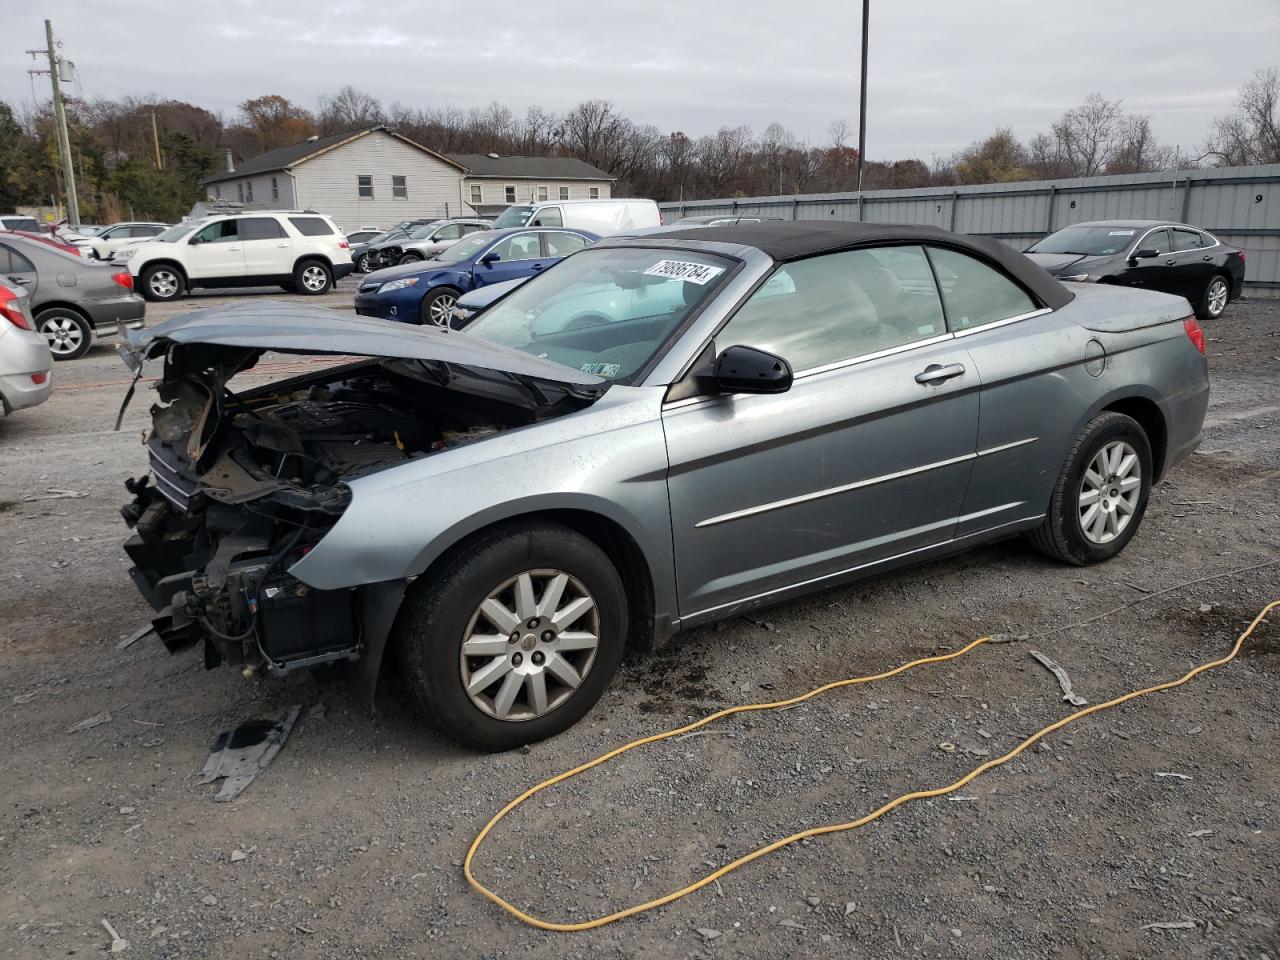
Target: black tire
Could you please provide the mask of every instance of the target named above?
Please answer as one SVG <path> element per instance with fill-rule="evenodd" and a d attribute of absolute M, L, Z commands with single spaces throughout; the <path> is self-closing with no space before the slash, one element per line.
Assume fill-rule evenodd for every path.
<path fill-rule="evenodd" d="M 179 298 L 186 291 L 187 279 L 180 269 L 172 265 L 163 263 L 149 265 L 142 270 L 139 280 L 142 295 L 148 300 L 155 302 L 167 302 Z"/>
<path fill-rule="evenodd" d="M 1065 563 L 1082 566 L 1106 561 L 1119 554 L 1136 533 L 1148 504 L 1153 474 L 1152 454 L 1148 437 L 1140 425 L 1130 417 L 1116 412 L 1103 412 L 1089 422 L 1073 445 L 1053 490 L 1047 514 L 1041 527 L 1031 533 L 1032 544 L 1043 553 Z M 1123 528 L 1115 532 L 1104 530 L 1101 536 L 1111 536 L 1106 542 L 1098 542 L 1095 536 L 1086 531 L 1080 511 L 1096 504 L 1084 504 L 1086 474 L 1103 450 L 1118 442 L 1127 444 L 1137 458 L 1138 481 L 1136 498 L 1123 497 L 1127 510 L 1119 507 L 1122 498 L 1116 495 L 1118 484 L 1105 489 L 1096 507 L 1128 518 Z M 1090 526 L 1099 522 L 1096 513 Z M 1102 522 L 1111 523 L 1104 516 Z"/>
<path fill-rule="evenodd" d="M 1231 285 L 1229 279 L 1221 274 L 1216 274 L 1206 285 L 1205 289 L 1196 305 L 1195 311 L 1198 318 L 1202 320 L 1215 320 L 1221 316 L 1230 300 Z"/>
<path fill-rule="evenodd" d="M 529 521 L 495 529 L 464 545 L 409 594 L 398 617 L 394 640 L 410 692 L 430 724 L 450 738 L 467 747 L 487 751 L 508 750 L 554 736 L 573 725 L 597 703 L 621 661 L 628 622 L 628 604 L 622 581 L 606 554 L 591 541 L 571 529 L 555 523 Z M 563 687 L 547 667 L 543 697 L 560 696 L 563 700 L 538 716 L 532 709 L 526 680 L 521 680 L 517 698 L 523 698 L 524 719 L 501 719 L 475 702 L 464 687 L 463 666 L 478 671 L 491 662 L 488 656 L 464 659 L 462 645 L 482 603 L 501 585 L 529 571 L 561 571 L 580 584 L 594 600 L 598 644 L 590 661 L 577 661 L 584 672 L 577 688 Z M 531 632 L 509 646 L 510 658 L 529 656 L 528 666 L 538 662 L 537 638 Z M 510 669 L 494 678 L 499 689 L 498 680 L 518 671 Z M 519 624 L 516 634 L 529 627 L 531 621 Z M 491 622 L 484 626 L 484 632 L 494 629 Z"/>
<path fill-rule="evenodd" d="M 356 271 L 363 273 L 367 273 L 371 272 L 375 269 L 369 253 L 363 253 L 356 262 Z"/>
<path fill-rule="evenodd" d="M 66 307 L 52 307 L 36 313 L 34 318 L 36 331 L 42 334 L 48 343 L 54 360 L 59 361 L 79 359 L 87 353 L 94 340 L 92 328 L 88 321 L 76 311 Z"/>
<path fill-rule="evenodd" d="M 317 296 L 326 294 L 333 289 L 333 275 L 328 265 L 318 260 L 311 259 L 299 262 L 294 269 L 293 280 L 293 286 L 296 292 L 303 295 Z"/>
<path fill-rule="evenodd" d="M 424 262 L 424 257 L 419 254 L 413 253 L 406 253 L 400 257 L 398 263 L 401 265 L 420 262 Z"/>
<path fill-rule="evenodd" d="M 424 325 L 448 326 L 450 319 L 449 312 L 457 299 L 461 295 L 460 291 L 450 287 L 440 287 L 427 293 L 421 301 L 419 322 Z"/>

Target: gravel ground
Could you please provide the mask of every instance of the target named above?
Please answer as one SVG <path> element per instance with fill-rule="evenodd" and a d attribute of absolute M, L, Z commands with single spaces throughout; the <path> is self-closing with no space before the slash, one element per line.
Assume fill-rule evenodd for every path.
<path fill-rule="evenodd" d="M 196 649 L 172 657 L 151 639 L 119 652 L 115 644 L 150 617 L 125 572 L 122 480 L 144 470 L 145 393 L 112 431 L 127 375 L 106 341 L 81 361 L 58 365 L 51 402 L 0 423 L 0 751 L 0 957 L 55 957 L 107 951 L 106 917 L 136 957 L 1090 957 L 1280 958 L 1280 822 L 1275 784 L 1280 773 L 1280 635 L 1264 624 L 1240 660 L 1178 689 L 1084 720 L 950 797 L 911 804 L 863 830 L 806 842 L 767 858 L 670 907 L 586 934 L 547 934 L 521 925 L 469 890 L 459 867 L 472 836 L 496 809 L 529 785 L 620 743 L 733 703 L 791 696 L 827 680 L 875 671 L 997 631 L 1019 634 L 1080 620 L 1169 585 L 1280 557 L 1280 302 L 1237 303 L 1208 330 L 1215 391 L 1202 449 L 1157 488 L 1141 533 L 1117 561 L 1084 570 L 1055 565 L 1014 540 L 688 633 L 659 654 L 630 656 L 600 706 L 570 733 L 520 753 L 478 757 L 423 731 L 396 687 L 386 684 L 373 718 L 338 683 L 246 680 L 232 670 L 205 671 Z M 479 874 L 512 901 L 550 919 L 582 919 L 661 894 L 769 840 L 811 825 L 852 819 L 904 790 L 946 783 L 1068 711 L 1052 676 L 1017 644 L 982 647 L 956 661 L 825 696 L 793 710 L 728 720 L 699 735 L 639 751 L 538 797 L 502 824 L 476 860 Z M 1221 654 L 1258 609 L 1280 594 L 1280 566 L 1157 597 L 1093 625 L 1036 640 L 1093 703 L 1184 671 Z M 272 766 L 235 802 L 220 805 L 194 780 L 217 733 L 251 717 L 281 714 L 297 703 L 304 716 Z M 316 362 L 268 357 L 266 376 Z M 350 307 L 352 279 L 321 302 Z M 151 323 L 191 308 L 188 301 L 151 311 Z M 111 721 L 73 733 L 71 726 L 103 712 Z M 76 492 L 76 498 L 28 500 L 52 489 Z M 253 295 L 198 296 L 199 306 Z"/>

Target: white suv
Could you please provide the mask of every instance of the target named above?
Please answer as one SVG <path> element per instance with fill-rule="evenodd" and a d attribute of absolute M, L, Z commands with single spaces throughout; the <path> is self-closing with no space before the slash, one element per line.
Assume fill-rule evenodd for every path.
<path fill-rule="evenodd" d="M 127 264 L 137 290 L 150 301 L 174 300 L 191 288 L 277 285 L 302 294 L 317 295 L 329 292 L 335 281 L 353 272 L 348 241 L 328 216 L 298 211 L 259 211 L 251 213 L 208 217 L 177 224 L 150 240 L 118 251 L 113 262 Z"/>

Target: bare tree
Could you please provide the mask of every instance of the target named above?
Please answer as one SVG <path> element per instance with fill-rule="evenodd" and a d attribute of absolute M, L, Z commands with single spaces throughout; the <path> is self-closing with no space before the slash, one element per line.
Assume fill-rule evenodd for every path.
<path fill-rule="evenodd" d="M 827 133 L 832 147 L 838 150 L 844 149 L 847 145 L 849 140 L 854 137 L 854 130 L 846 120 L 841 118 L 832 121 L 827 128 Z"/>
<path fill-rule="evenodd" d="M 319 120 L 320 133 L 324 135 L 376 125 L 385 121 L 381 104 L 375 97 L 350 85 L 345 85 L 332 96 L 322 96 L 319 101 Z"/>
<path fill-rule="evenodd" d="M 1068 110 L 1052 127 L 1053 134 L 1059 143 L 1062 154 L 1072 176 L 1082 177 L 1099 175 L 1113 159 L 1123 120 L 1121 101 L 1109 101 L 1100 94 L 1092 92 L 1081 106 Z"/>
<path fill-rule="evenodd" d="M 1229 166 L 1280 162 L 1280 70 L 1271 68 L 1257 71 L 1252 79 L 1240 88 L 1235 113 L 1214 120 L 1214 132 L 1206 150 L 1220 165 Z"/>

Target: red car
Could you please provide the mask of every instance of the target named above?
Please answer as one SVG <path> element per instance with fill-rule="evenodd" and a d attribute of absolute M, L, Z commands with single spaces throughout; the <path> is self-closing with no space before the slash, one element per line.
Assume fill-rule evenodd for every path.
<path fill-rule="evenodd" d="M 0 233 L 9 233 L 46 244 L 71 255 L 82 256 L 80 247 L 58 240 L 53 237 L 24 230 L 0 230 Z"/>

